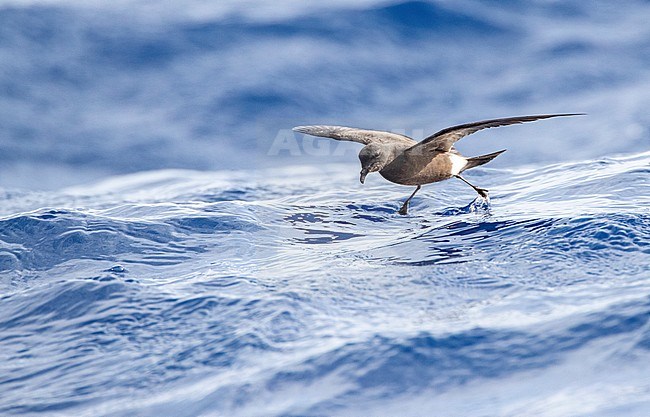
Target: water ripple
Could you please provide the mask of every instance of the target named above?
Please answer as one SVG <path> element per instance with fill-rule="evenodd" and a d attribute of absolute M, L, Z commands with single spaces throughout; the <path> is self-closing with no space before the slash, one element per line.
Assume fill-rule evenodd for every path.
<path fill-rule="evenodd" d="M 409 216 L 395 213 L 407 192 L 389 183 L 355 189 L 346 166 L 332 166 L 326 181 L 320 171 L 303 170 L 299 179 L 280 181 L 274 170 L 255 177 L 256 186 L 244 183 L 238 174 L 163 171 L 118 178 L 67 194 L 48 194 L 47 208 L 33 210 L 33 200 L 22 195 L 25 211 L 14 210 L 20 200 L 10 199 L 14 212 L 0 218 L 1 314 L 3 372 L 0 410 L 4 413 L 83 413 L 110 415 L 156 415 L 171 410 L 176 416 L 215 412 L 231 415 L 249 415 L 259 400 L 274 404 L 274 415 L 337 415 L 358 400 L 372 408 L 429 393 L 453 392 L 461 387 L 555 369 L 571 356 L 603 344 L 609 361 L 648 355 L 650 307 L 646 296 L 650 271 L 650 201 L 647 180 L 648 153 L 612 159 L 513 171 L 488 170 L 476 171 L 493 195 L 489 204 L 475 199 L 463 184 L 449 182 L 425 188 L 414 200 Z M 160 385 L 169 391 L 137 404 L 123 400 Z M 193 398 L 193 410 L 183 410 L 184 398 Z M 299 398 L 289 394 L 301 388 L 310 394 Z M 74 209 L 59 202 L 84 202 Z M 235 182 L 246 192 L 233 192 Z M 297 398 L 280 404 L 279 398 Z"/>

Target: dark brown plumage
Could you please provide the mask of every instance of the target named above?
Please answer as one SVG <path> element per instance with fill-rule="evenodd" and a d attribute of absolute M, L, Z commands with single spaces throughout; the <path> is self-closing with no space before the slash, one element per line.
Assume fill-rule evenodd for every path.
<path fill-rule="evenodd" d="M 358 155 L 362 166 L 360 180 L 363 184 L 367 173 L 378 171 L 386 180 L 403 185 L 415 185 L 416 189 L 404 203 L 399 211 L 400 214 L 407 214 L 409 202 L 422 185 L 457 177 L 469 185 L 483 198 L 488 198 L 488 191 L 473 185 L 459 175 L 466 170 L 488 162 L 506 150 L 471 158 L 464 157 L 454 147 L 454 143 L 466 136 L 483 129 L 510 125 L 556 117 L 581 115 L 584 113 L 567 113 L 513 117 L 487 120 L 459 125 L 443 129 L 418 143 L 407 136 L 389 132 L 337 126 L 318 125 L 294 127 L 294 131 L 315 136 L 332 138 L 337 140 L 354 141 L 365 145 Z"/>

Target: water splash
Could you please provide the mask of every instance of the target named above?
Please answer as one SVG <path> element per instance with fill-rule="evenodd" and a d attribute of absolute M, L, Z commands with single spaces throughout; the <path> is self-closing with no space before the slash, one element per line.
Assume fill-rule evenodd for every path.
<path fill-rule="evenodd" d="M 3 413 L 61 412 L 112 415 L 156 415 L 164 411 L 186 416 L 216 411 L 229 415 L 252 415 L 263 403 L 275 406 L 272 415 L 333 415 L 353 413 L 359 400 L 371 410 L 391 409 L 426 396 L 429 409 L 436 409 L 445 397 L 469 390 L 479 397 L 489 395 L 493 381 L 507 382 L 533 372 L 542 383 L 573 389 L 560 375 L 567 366 L 589 373 L 588 363 L 570 359 L 595 350 L 613 366 L 627 366 L 627 358 L 648 356 L 650 230 L 649 153 L 623 157 L 518 170 L 476 170 L 492 195 L 492 201 L 477 199 L 461 184 L 450 181 L 425 187 L 414 200 L 409 217 L 397 214 L 405 189 L 377 181 L 360 188 L 347 165 L 301 169 L 299 176 L 289 177 L 281 170 L 254 173 L 202 173 L 187 171 L 160 171 L 122 177 L 61 193 L 13 195 L 3 200 L 0 234 L 1 298 L 0 343 L 5 360 L 0 408 Z M 517 400 L 532 404 L 544 395 L 529 387 Z M 582 384 L 585 395 L 604 395 L 600 387 Z M 161 386 L 164 392 L 143 399 L 142 393 Z M 604 386 L 615 386 L 619 380 L 605 377 Z"/>

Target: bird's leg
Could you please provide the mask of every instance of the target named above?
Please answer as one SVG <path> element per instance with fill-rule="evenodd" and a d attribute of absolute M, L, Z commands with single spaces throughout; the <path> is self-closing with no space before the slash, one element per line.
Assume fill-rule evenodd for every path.
<path fill-rule="evenodd" d="M 415 190 L 410 196 L 403 204 L 399 211 L 399 214 L 404 215 L 408 214 L 407 213 L 408 207 L 409 202 L 420 189 L 421 187 L 421 185 L 417 185 L 416 189 Z"/>
<path fill-rule="evenodd" d="M 456 175 L 457 179 L 458 178 L 467 184 L 475 190 L 479 195 L 485 199 L 489 198 L 488 197 L 488 190 L 477 187 L 470 183 L 462 177 L 460 175 Z"/>

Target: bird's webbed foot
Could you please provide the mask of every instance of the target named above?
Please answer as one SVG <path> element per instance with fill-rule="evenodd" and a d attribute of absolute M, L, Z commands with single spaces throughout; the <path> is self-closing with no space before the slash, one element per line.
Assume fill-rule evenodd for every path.
<path fill-rule="evenodd" d="M 476 187 L 475 189 L 478 194 L 483 198 L 487 200 L 489 199 L 489 194 L 487 189 L 480 188 Z"/>

